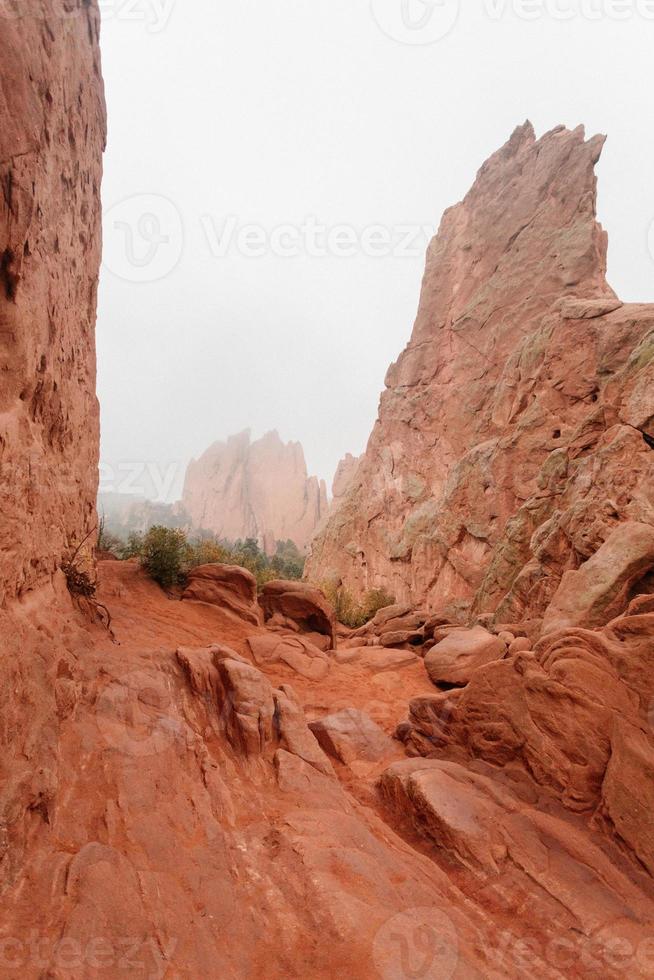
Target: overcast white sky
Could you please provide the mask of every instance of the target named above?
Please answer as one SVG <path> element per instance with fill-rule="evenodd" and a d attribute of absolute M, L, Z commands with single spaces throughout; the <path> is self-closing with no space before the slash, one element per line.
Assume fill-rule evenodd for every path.
<path fill-rule="evenodd" d="M 345 452 L 362 453 L 374 420 L 385 371 L 411 336 L 429 227 L 436 227 L 445 208 L 463 197 L 481 164 L 528 116 L 539 134 L 560 123 L 610 135 L 598 173 L 600 218 L 610 233 L 609 280 L 624 300 L 654 300 L 654 262 L 647 243 L 654 214 L 654 0 L 464 0 L 371 0 L 103 0 L 103 60 L 110 123 L 104 185 L 105 245 L 98 327 L 99 392 L 102 406 L 103 490 L 142 487 L 173 500 L 179 491 L 185 463 L 215 440 L 251 426 L 254 437 L 276 427 L 284 439 L 302 441 L 310 471 L 329 480 Z M 156 492 L 139 473 L 145 465 L 160 484 Z"/>

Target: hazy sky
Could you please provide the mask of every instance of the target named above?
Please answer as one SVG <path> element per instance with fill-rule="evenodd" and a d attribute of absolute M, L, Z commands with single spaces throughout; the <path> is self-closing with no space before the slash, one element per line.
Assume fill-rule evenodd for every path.
<path fill-rule="evenodd" d="M 625 300 L 654 300 L 654 262 L 647 239 L 654 216 L 654 0 L 410 0 L 103 0 L 103 60 L 110 123 L 104 185 L 105 241 L 98 328 L 99 391 L 102 407 L 102 490 L 143 489 L 173 499 L 179 490 L 186 462 L 215 440 L 250 426 L 255 437 L 272 428 L 304 445 L 309 471 L 329 480 L 343 454 L 363 452 L 374 419 L 386 369 L 408 341 L 417 304 L 428 233 L 438 225 L 443 210 L 463 197 L 481 164 L 528 117 L 539 135 L 559 122 L 610 135 L 600 166 L 599 217 L 610 233 L 609 280 Z M 154 492 L 144 471 L 160 484 Z"/>

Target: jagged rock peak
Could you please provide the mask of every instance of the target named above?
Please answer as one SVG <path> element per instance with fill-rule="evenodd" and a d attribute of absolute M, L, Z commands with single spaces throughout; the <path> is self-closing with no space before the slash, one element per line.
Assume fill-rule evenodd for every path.
<path fill-rule="evenodd" d="M 596 219 L 596 171 L 605 137 L 586 139 L 584 129 L 555 128 L 538 139 L 527 122 L 482 166 L 465 200 L 446 211 L 428 252 L 417 318 L 409 345 L 388 371 L 378 418 L 354 481 L 314 541 L 306 574 L 316 581 L 339 578 L 354 592 L 384 585 L 401 601 L 432 604 L 464 619 L 472 612 L 493 613 L 513 621 L 523 616 L 542 617 L 565 571 L 586 561 L 624 520 L 654 523 L 646 489 L 654 476 L 654 456 L 645 439 L 654 435 L 653 381 L 654 307 L 623 305 L 606 281 L 607 236 Z"/>
<path fill-rule="evenodd" d="M 247 429 L 223 441 L 215 442 L 199 459 L 191 462 L 187 471 L 182 500 L 183 507 L 189 514 L 194 527 L 211 531 L 229 540 L 252 537 L 269 552 L 274 550 L 276 542 L 290 539 L 302 550 L 306 548 L 316 527 L 327 511 L 327 494 L 324 482 L 308 475 L 303 449 L 299 442 L 284 443 L 276 430 L 269 431 L 260 439 L 252 441 L 251 430 Z"/>

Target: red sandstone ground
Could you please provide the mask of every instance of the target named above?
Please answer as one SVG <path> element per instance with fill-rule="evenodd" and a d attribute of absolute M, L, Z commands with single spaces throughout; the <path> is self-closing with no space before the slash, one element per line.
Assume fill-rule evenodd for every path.
<path fill-rule="evenodd" d="M 438 697 L 420 658 L 396 669 L 376 670 L 393 650 L 367 646 L 365 664 L 341 665 L 331 655 L 328 674 L 314 682 L 284 664 L 243 669 L 262 680 L 247 688 L 247 704 L 218 685 L 215 664 L 239 656 L 252 663 L 248 637 L 274 635 L 208 603 L 168 598 L 134 563 L 105 562 L 100 566 L 101 598 L 112 611 L 115 641 L 98 626 L 87 636 L 77 615 L 59 660 L 57 766 L 59 791 L 48 794 L 47 774 L 28 814 L 27 847 L 5 888 L 2 937 L 18 940 L 2 946 L 6 976 L 96 977 L 120 975 L 117 957 L 128 957 L 146 976 L 177 977 L 350 976 L 403 978 L 424 967 L 423 977 L 654 976 L 654 889 L 644 861 L 592 817 L 590 806 L 571 813 L 505 739 L 503 760 L 470 743 L 479 725 L 492 738 L 484 712 L 497 716 L 504 693 L 500 682 L 489 682 L 494 693 L 476 699 L 475 718 L 440 713 L 440 725 L 459 733 L 429 759 L 407 758 L 403 744 L 391 738 L 410 703 L 432 704 Z M 347 708 L 357 709 L 379 724 L 345 732 L 347 763 L 323 754 L 307 726 Z M 553 679 L 542 690 L 538 727 L 568 753 L 583 753 L 581 744 L 568 743 L 572 691 L 556 693 Z M 490 666 L 515 677 L 512 705 L 527 680 L 520 656 L 504 656 Z M 636 819 L 639 788 L 623 771 L 621 798 Z M 258 717 L 257 747 L 241 742 L 243 718 Z M 278 692 L 276 714 L 265 727 L 266 681 Z M 425 718 L 414 709 L 412 738 L 426 738 Z M 206 653 L 212 643 L 232 648 L 213 658 Z M 38 937 L 38 961 L 25 940 Z M 647 850 L 649 817 L 642 826 Z"/>

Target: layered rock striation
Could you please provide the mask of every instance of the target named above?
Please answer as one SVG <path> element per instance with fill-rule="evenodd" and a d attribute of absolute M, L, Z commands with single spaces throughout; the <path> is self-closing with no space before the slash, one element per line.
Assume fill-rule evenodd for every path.
<path fill-rule="evenodd" d="M 196 528 L 210 531 L 227 540 L 254 538 L 268 553 L 274 553 L 276 541 L 293 541 L 300 550 L 306 549 L 316 528 L 327 512 L 328 507 L 325 483 L 308 475 L 303 450 L 299 443 L 284 444 L 275 430 L 253 443 L 247 430 L 225 441 L 213 444 L 200 459 L 189 464 L 183 492 L 182 505 Z"/>
<path fill-rule="evenodd" d="M 598 550 L 622 522 L 654 525 L 654 306 L 622 304 L 605 281 L 607 237 L 596 220 L 596 167 L 604 137 L 585 138 L 583 129 L 558 128 L 538 140 L 527 123 L 481 169 L 470 192 L 461 203 L 446 212 L 429 250 L 416 323 L 408 346 L 388 372 L 377 421 L 352 483 L 313 544 L 306 575 L 317 582 L 338 577 L 357 594 L 382 584 L 400 600 L 446 610 L 462 620 L 472 613 L 494 613 L 501 622 L 543 616 L 565 573 L 576 570 Z"/>

